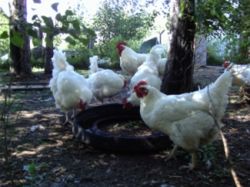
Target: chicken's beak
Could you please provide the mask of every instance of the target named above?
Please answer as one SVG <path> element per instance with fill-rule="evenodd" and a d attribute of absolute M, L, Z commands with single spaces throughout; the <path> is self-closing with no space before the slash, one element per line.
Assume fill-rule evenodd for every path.
<path fill-rule="evenodd" d="M 134 90 L 138 98 L 142 98 L 143 96 L 147 95 L 145 88 L 141 87 L 148 84 L 147 83 L 147 82 L 143 80 L 141 81 L 135 86 L 134 85 Z"/>

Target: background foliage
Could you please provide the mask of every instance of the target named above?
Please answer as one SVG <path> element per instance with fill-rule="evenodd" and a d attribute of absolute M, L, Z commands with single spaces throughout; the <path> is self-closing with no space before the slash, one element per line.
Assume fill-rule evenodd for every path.
<path fill-rule="evenodd" d="M 9 28 L 8 23 L 9 25 L 8 18 L 3 14 L 4 13 L 0 11 L 0 43 L 0 68 L 3 69 L 7 69 L 9 67 L 7 57 L 8 59 L 9 45 L 8 28 Z"/>
<path fill-rule="evenodd" d="M 76 67 L 87 67 L 89 55 L 98 55 L 102 58 L 106 59 L 112 67 L 118 67 L 118 63 L 119 59 L 116 52 L 115 47 L 116 42 L 122 40 L 128 42 L 131 48 L 137 50 L 150 31 L 155 30 L 159 27 L 155 23 L 156 17 L 161 14 L 165 17 L 165 24 L 163 28 L 168 29 L 169 17 L 169 8 L 168 6 L 169 0 L 158 0 L 154 1 L 146 0 L 143 5 L 141 1 L 133 0 L 104 0 L 94 17 L 93 22 L 87 22 L 85 13 L 79 3 L 78 9 L 73 10 L 68 10 L 63 14 L 58 13 L 54 22 L 50 17 L 45 16 L 39 17 L 35 15 L 32 23 L 28 23 L 26 30 L 31 37 L 35 47 L 45 46 L 44 41 L 48 47 L 52 41 L 45 36 L 52 34 L 54 35 L 53 42 L 53 46 L 61 48 L 63 42 L 64 44 L 63 49 L 68 50 L 77 51 L 78 55 L 69 56 L 69 61 L 73 63 Z M 250 25 L 250 7 L 249 0 L 199 0 L 196 5 L 196 14 L 197 34 L 203 34 L 209 39 L 208 52 L 208 64 L 215 64 L 220 65 L 226 58 L 239 63 L 249 63 Z M 0 56 L 9 52 L 8 18 L 0 12 Z M 33 67 L 44 67 L 44 57 L 35 58 L 32 51 L 31 62 Z M 12 41 L 18 44 L 20 41 L 17 34 Z M 43 41 L 39 36 L 39 29 L 43 34 Z M 224 49 L 219 55 L 217 49 Z M 160 2 L 161 6 L 154 6 Z M 214 42 L 222 40 L 226 42 Z M 148 10 L 151 5 L 151 11 Z M 53 5 L 55 9 L 57 5 Z M 0 66 L 3 66 L 1 62 Z"/>

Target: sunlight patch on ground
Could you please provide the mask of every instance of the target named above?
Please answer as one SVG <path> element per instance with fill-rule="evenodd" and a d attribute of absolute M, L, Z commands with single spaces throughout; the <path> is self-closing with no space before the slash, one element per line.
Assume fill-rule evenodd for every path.
<path fill-rule="evenodd" d="M 0 98 L 0 102 L 3 102 L 4 101 L 4 97 L 1 93 Z"/>
<path fill-rule="evenodd" d="M 228 119 L 235 119 L 235 117 L 238 121 L 243 122 L 245 122 L 250 121 L 250 106 L 244 106 L 246 107 L 236 110 L 238 111 L 232 110 L 234 111 L 228 111 Z"/>
<path fill-rule="evenodd" d="M 238 134 L 239 132 L 240 131 L 236 128 L 230 128 L 229 131 L 230 134 Z"/>
<path fill-rule="evenodd" d="M 63 116 L 60 114 L 50 113 L 51 114 L 46 113 L 48 114 L 42 114 L 41 111 L 43 110 L 35 110 L 29 111 L 26 110 L 22 111 L 18 111 L 18 115 L 23 116 L 25 118 L 29 118 L 27 119 L 35 117 L 39 115 L 44 115 L 49 118 L 52 117 L 56 117 L 54 116 L 59 117 Z"/>
<path fill-rule="evenodd" d="M 34 151 L 24 151 L 17 153 L 18 152 L 13 152 L 12 155 L 13 156 L 21 157 L 30 156 L 37 154 L 37 152 L 33 150 Z"/>
<path fill-rule="evenodd" d="M 250 116 L 248 115 L 249 116 L 234 114 L 230 115 L 230 113 L 228 119 L 233 119 L 237 118 L 237 121 L 242 122 L 246 122 L 250 121 Z"/>
<path fill-rule="evenodd" d="M 51 132 L 50 131 L 49 136 L 58 136 L 60 134 L 56 132 Z"/>
<path fill-rule="evenodd" d="M 39 115 L 41 113 L 38 111 L 31 111 L 33 112 L 29 111 L 23 111 L 20 113 L 23 117 L 27 118 L 31 118 L 35 116 L 35 115 Z"/>
<path fill-rule="evenodd" d="M 40 145 L 36 148 L 33 148 L 27 151 L 27 150 L 19 152 L 16 151 L 12 153 L 12 156 L 21 157 L 31 156 L 34 155 L 38 154 L 42 151 L 44 151 L 44 149 L 56 147 L 63 146 L 63 141 L 59 140 L 55 140 L 57 141 L 55 143 L 45 144 Z"/>
<path fill-rule="evenodd" d="M 249 116 L 241 115 L 237 115 L 237 117 L 238 121 L 242 122 L 246 122 L 250 121 L 250 116 L 248 115 Z"/>
<path fill-rule="evenodd" d="M 234 104 L 238 103 L 239 101 L 239 96 L 237 95 L 233 95 L 235 96 L 230 96 L 229 101 L 229 103 Z"/>

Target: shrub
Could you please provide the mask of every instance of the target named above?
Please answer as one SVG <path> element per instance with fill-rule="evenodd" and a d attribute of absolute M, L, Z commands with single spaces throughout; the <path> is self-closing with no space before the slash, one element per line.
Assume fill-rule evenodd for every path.
<path fill-rule="evenodd" d="M 112 63 L 117 63 L 119 61 L 119 57 L 116 50 L 116 44 L 123 39 L 119 36 L 118 36 L 108 41 L 102 42 L 98 44 L 94 47 L 93 52 L 94 54 L 100 56 L 98 57 L 103 58 L 107 57 L 110 58 Z"/>
<path fill-rule="evenodd" d="M 1 60 L 0 58 L 0 69 L 3 70 L 9 70 L 10 65 L 9 60 Z"/>
<path fill-rule="evenodd" d="M 44 68 L 44 62 L 43 58 L 37 58 L 37 59 L 32 56 L 31 55 L 31 59 L 30 63 L 31 61 L 31 66 L 35 68 Z"/>
<path fill-rule="evenodd" d="M 216 54 L 214 54 L 208 51 L 207 61 L 207 65 L 211 65 L 214 66 L 212 65 L 217 66 L 221 66 L 219 65 L 223 64 L 223 59 L 220 57 L 216 56 Z"/>
<path fill-rule="evenodd" d="M 77 69 L 88 69 L 89 63 L 89 58 L 91 55 L 91 51 L 87 49 L 82 49 L 78 51 L 75 51 L 65 50 L 67 59 L 67 61 Z"/>
<path fill-rule="evenodd" d="M 214 65 L 221 66 L 223 64 L 224 58 L 224 48 L 223 44 L 221 40 L 213 40 L 208 43 L 207 50 L 207 65 Z"/>

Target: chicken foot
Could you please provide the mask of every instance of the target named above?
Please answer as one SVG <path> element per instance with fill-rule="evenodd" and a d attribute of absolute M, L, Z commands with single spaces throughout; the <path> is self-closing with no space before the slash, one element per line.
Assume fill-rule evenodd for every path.
<path fill-rule="evenodd" d="M 171 160 L 169 159 L 175 158 L 176 153 L 178 146 L 176 145 L 175 144 L 173 148 L 170 152 L 170 153 L 166 159 L 166 161 Z"/>
<path fill-rule="evenodd" d="M 63 124 L 63 126 L 67 126 L 65 125 L 68 124 L 68 123 L 72 125 L 73 125 L 73 122 L 69 119 L 68 112 L 65 112 L 65 120 Z M 74 112 L 73 113 L 74 115 Z"/>
<path fill-rule="evenodd" d="M 192 170 L 196 168 L 198 164 L 197 153 L 196 152 L 192 152 L 191 155 L 191 163 L 187 165 L 182 166 L 179 168 L 180 170 L 185 169 Z"/>

